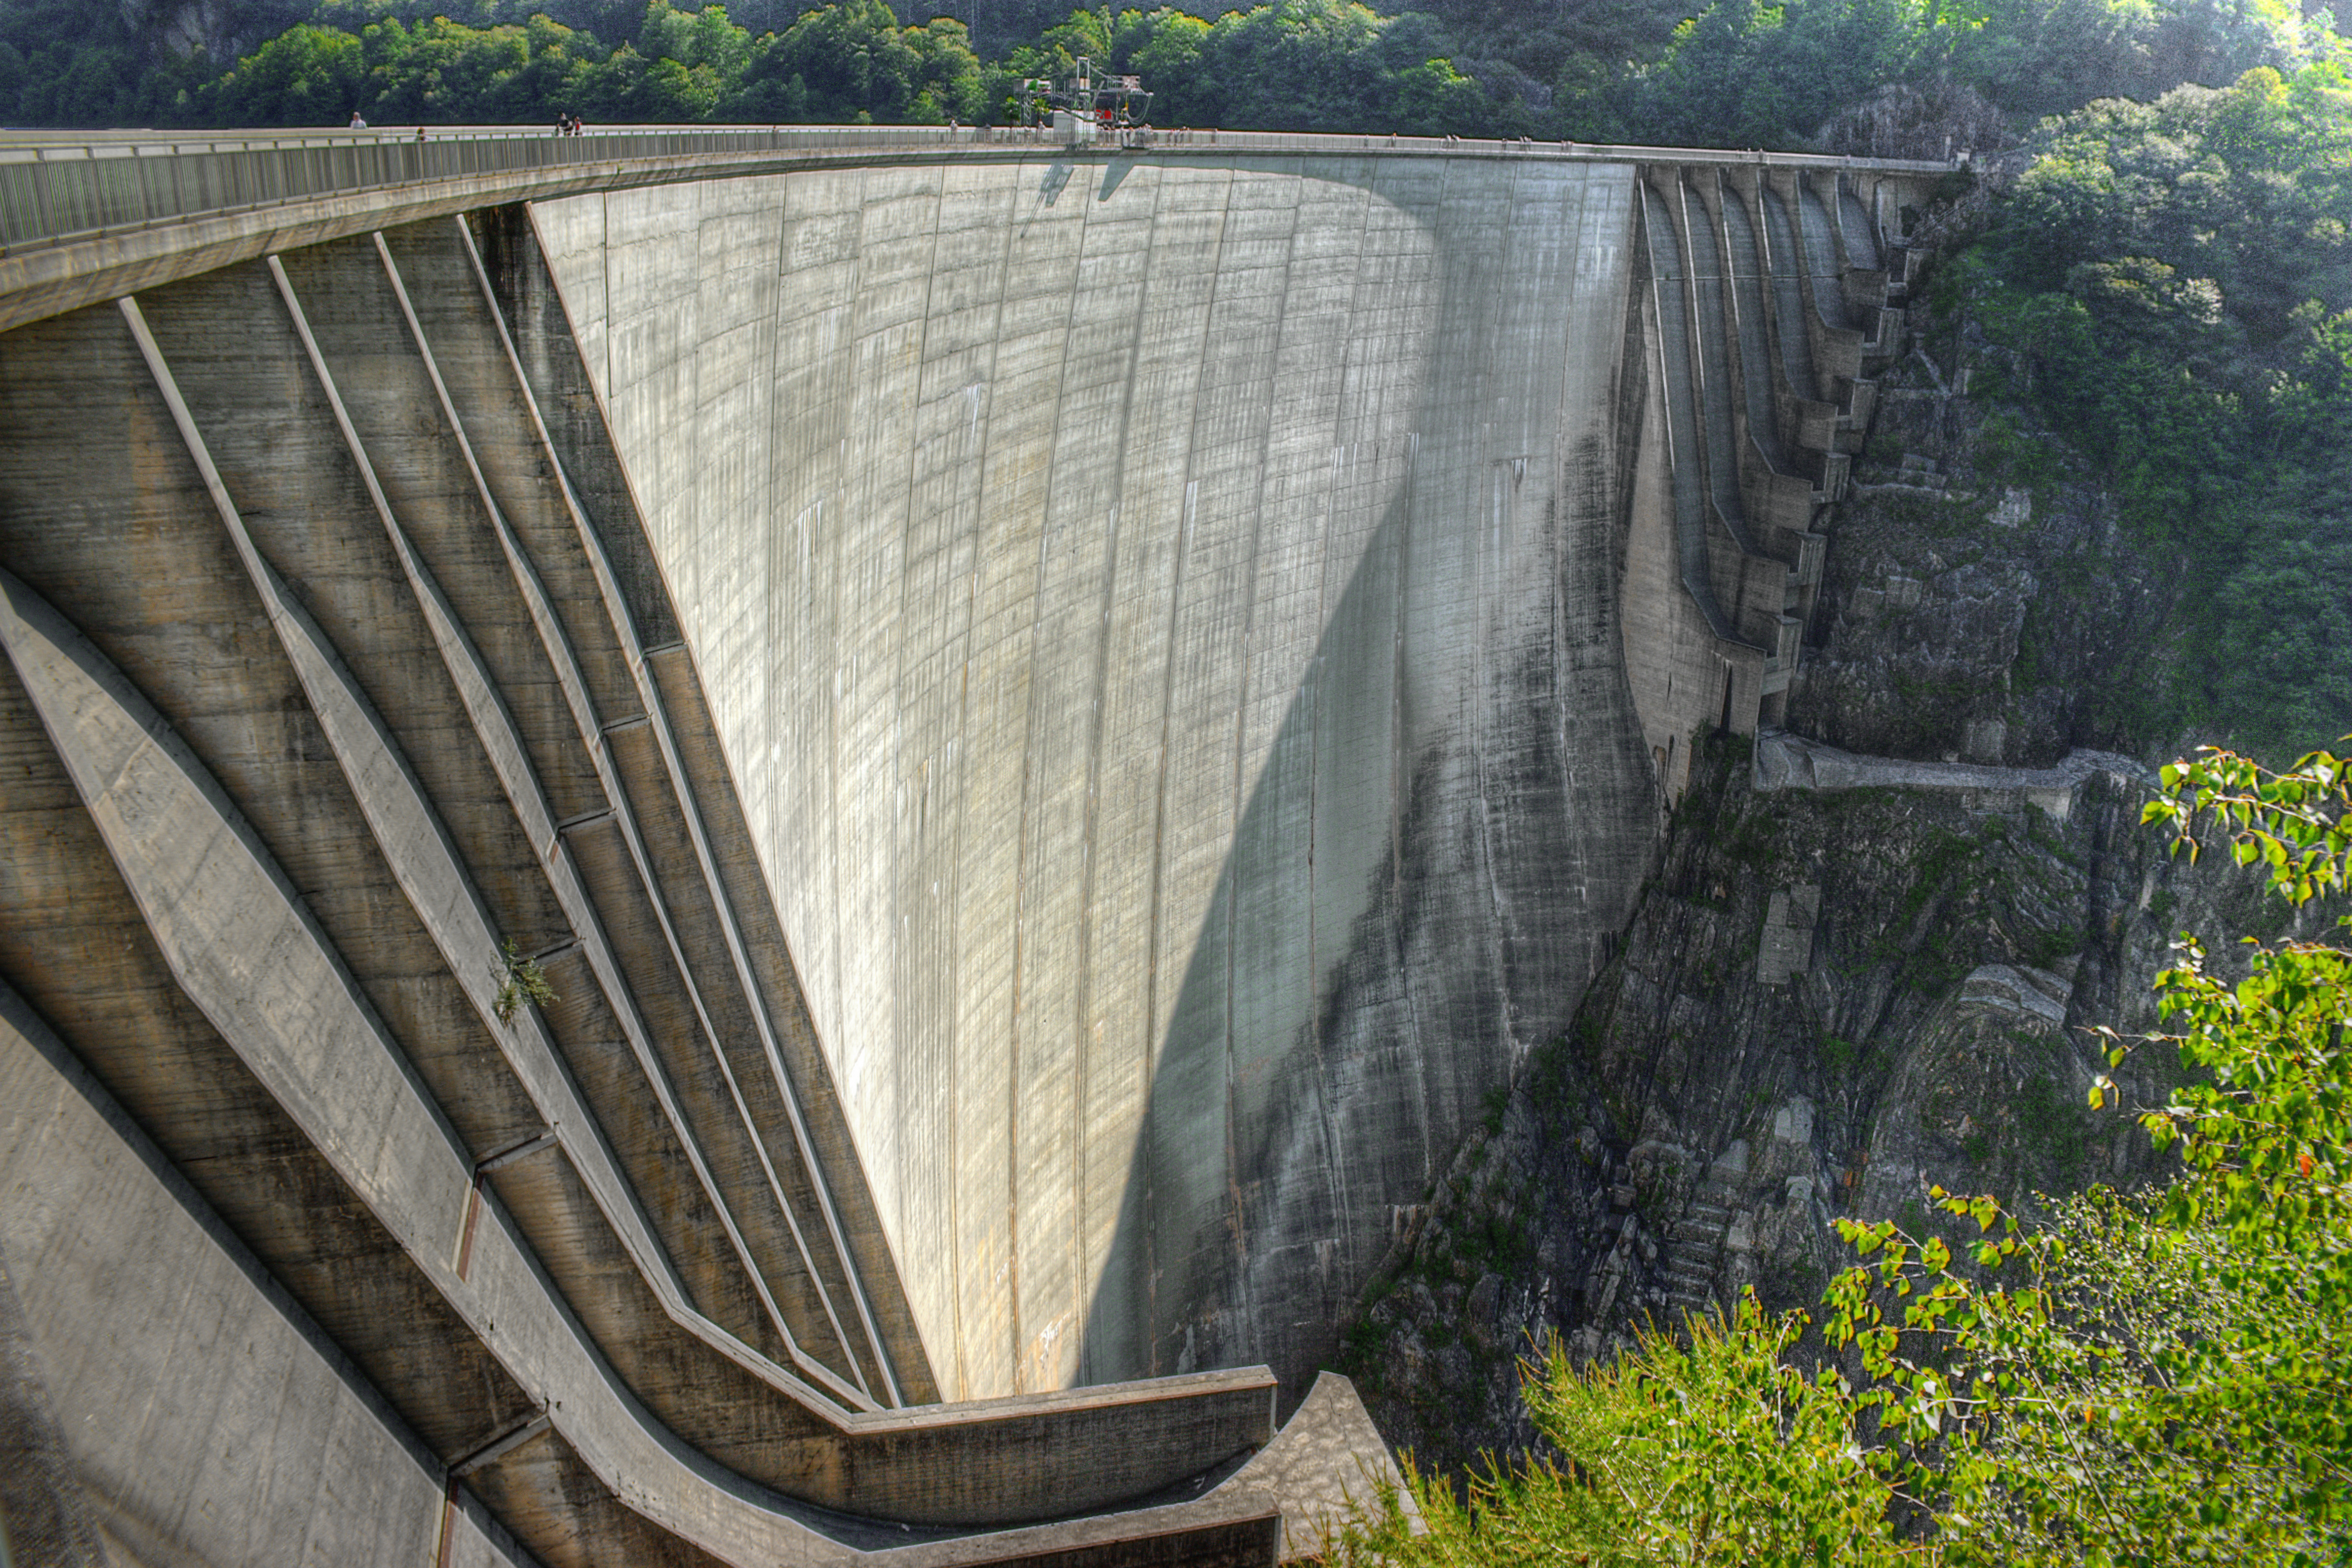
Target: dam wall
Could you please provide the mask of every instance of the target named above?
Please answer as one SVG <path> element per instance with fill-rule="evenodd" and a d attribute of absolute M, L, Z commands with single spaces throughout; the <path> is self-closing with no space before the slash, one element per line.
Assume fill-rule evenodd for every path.
<path fill-rule="evenodd" d="M 1087 157 L 814 172 L 552 200 L 531 207 L 536 236 L 709 701 L 811 1008 L 943 1391 L 957 1398 L 1265 1361 L 1293 1382 L 1324 1357 L 1397 1223 L 1528 1048 L 1559 1032 L 1646 867 L 1658 793 L 1621 657 L 1622 423 L 1636 170 L 1630 163 L 1392 157 L 1181 160 Z"/>
<path fill-rule="evenodd" d="M 249 1561 L 236 1543 L 281 1525 L 299 1542 L 314 1487 L 334 1512 L 310 1534 L 339 1561 L 478 1561 L 491 1516 L 542 1562 L 781 1564 L 898 1552 L 928 1564 L 1115 1551 L 1167 1562 L 1270 1561 L 1310 1461 L 1278 1459 L 1273 1378 L 1258 1368 L 954 1406 L 940 1403 L 690 667 L 641 594 L 650 579 L 590 526 L 523 375 L 467 227 L 452 219 L 284 253 L 26 325 L 0 339 L 0 993 L 11 1035 L 0 1245 L 24 1328 L 0 1321 L 9 1439 L 42 1456 L 39 1496 L 0 1495 L 13 1531 L 28 1507 L 148 1562 Z M 138 1134 L 47 1143 L 73 1098 L 112 1104 Z M 136 1165 L 163 1177 L 188 1224 L 154 1222 Z M 136 1409 L 111 1397 L 142 1367 L 155 1382 Z M 76 1160 L 127 1173 L 94 1188 Z"/>
<path fill-rule="evenodd" d="M 474 1500 L 446 1494 L 438 1461 L 20 997 L 0 987 L 0 1185 L 44 1190 L 48 1203 L 0 1206 L 0 1450 L 10 1457 L 0 1501 L 14 1562 L 46 1568 L 99 1568 L 120 1562 L 401 1561 L 496 1568 L 530 1561 Z M 60 1411 L 80 1417 L 70 1445 L 57 1425 Z"/>
<path fill-rule="evenodd" d="M 1791 160 L 1295 138 L 1137 153 L 788 132 L 639 132 L 539 161 L 526 138 L 401 153 L 402 179 L 354 187 L 318 149 L 143 146 L 0 180 L 0 1529 L 63 1562 L 239 1563 L 276 1547 L 368 1563 L 1267 1563 L 1312 1552 L 1326 1510 L 1391 1468 L 1345 1379 L 1310 1376 L 1457 1144 L 1531 1047 L 1556 1035 L 1622 921 L 1698 729 L 1768 725 L 1793 681 L 1834 507 L 1909 270 L 1897 216 L 1918 174 Z M 23 189 L 95 228 L 16 230 Z M 273 198 L 193 211 L 227 176 Z"/>

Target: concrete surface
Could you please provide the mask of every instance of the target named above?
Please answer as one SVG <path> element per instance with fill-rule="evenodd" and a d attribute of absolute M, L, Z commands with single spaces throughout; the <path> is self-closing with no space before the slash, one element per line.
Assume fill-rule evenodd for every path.
<path fill-rule="evenodd" d="M 1626 300 L 1631 166 L 1330 158 L 1213 168 L 1147 158 L 817 172 L 552 202 L 532 209 L 550 267 L 693 655 L 943 1390 L 961 1397 L 1265 1359 L 1301 1390 L 1387 1240 L 1390 1209 L 1429 1180 L 1486 1090 L 1560 1024 L 1640 873 L 1655 805 L 1616 650 L 1614 395 Z"/>
<path fill-rule="evenodd" d="M 56 1506 L 73 1527 L 35 1536 L 14 1494 L 37 1467 L 11 1463 L 0 1489 L 17 1564 L 339 1563 L 400 1561 L 475 1568 L 529 1561 L 469 1497 L 449 1506 L 439 1464 L 15 992 L 0 985 L 0 1243 L 21 1293 L 22 1341 L 5 1346 L 17 1391 L 35 1393 L 57 1420 L 56 1455 L 19 1453 L 60 1481 Z"/>
<path fill-rule="evenodd" d="M 2086 780 L 2101 774 L 2145 784 L 2152 782 L 2151 771 L 2133 758 L 2092 749 L 2076 749 L 2050 768 L 2023 768 L 1969 763 L 1937 763 L 1860 755 L 1783 731 L 1759 736 L 1753 766 L 1755 787 L 1760 790 L 1790 789 L 1916 788 L 2017 795 L 2062 821 L 2071 813 L 2074 790 Z"/>
<path fill-rule="evenodd" d="M 874 1416 L 856 1432 L 862 1442 L 779 1441 L 771 1481 L 786 1496 L 727 1471 L 648 1420 L 564 1307 L 500 1209 L 475 1215 L 456 1137 L 263 845 L 215 780 L 117 669 L 18 581 L 0 574 L 0 639 L 177 981 L 258 1079 L 593 1472 L 633 1509 L 673 1535 L 736 1563 L 829 1561 L 845 1549 L 821 1504 L 923 1523 L 955 1519 L 981 1497 L 1001 1516 L 1084 1510 L 1150 1488 L 1130 1472 L 1158 1467 L 1164 1484 L 1191 1471 L 1186 1441 L 1210 1455 L 1232 1455 L 1269 1436 L 1270 1386 L 1235 1386 L 1225 1401 L 1198 1398 L 1180 1379 L 1144 1396 L 1052 1397 Z M 1180 1423 L 1142 1436 L 1153 1400 Z M 1116 1458 L 1103 1447 L 1114 1431 L 1139 1440 Z"/>
<path fill-rule="evenodd" d="M 1260 1445 L 1271 1433 L 1273 1380 L 1244 1370 L 864 1420 L 663 1305 L 660 1260 L 630 1240 L 627 1209 L 597 1194 L 597 1127 L 626 1131 L 625 1105 L 581 1070 L 611 1047 L 576 1035 L 578 1005 L 548 1013 L 584 1100 L 530 1048 L 537 1028 L 484 1017 L 478 966 L 495 952 L 465 881 L 507 930 L 529 930 L 552 900 L 520 799 L 504 793 L 489 752 L 534 746 L 551 781 L 583 772 L 544 748 L 564 697 L 527 672 L 535 615 L 498 605 L 498 532 L 420 482 L 435 421 L 378 426 L 376 403 L 401 395 L 397 335 L 338 367 L 297 340 L 308 321 L 266 268 L 125 307 L 47 322 L 0 361 L 23 421 L 0 457 L 0 489 L 12 524 L 41 504 L 41 527 L 7 530 L 6 552 L 77 605 L 139 681 L 27 596 L 11 631 L 5 823 L 5 964 L 71 1021 L 75 1047 L 135 1095 L 268 1256 L 451 1467 L 492 1451 L 468 1480 L 542 1551 L 616 1550 L 633 1561 L 777 1561 L 888 1545 L 903 1527 L 829 1517 L 760 1485 L 901 1520 L 934 1519 L 928 1562 L 1022 1552 L 1022 1531 L 973 1540 L 969 1525 L 1080 1514 L 1034 1539 L 1064 1551 L 1185 1561 L 1263 1512 L 1263 1495 L 1116 1508 Z M 472 556 L 451 593 L 402 566 L 403 526 L 402 509 L 443 565 Z M 553 1120 L 554 1151 L 468 1183 L 467 1166 Z M 690 1245 L 709 1218 L 669 1210 L 659 1178 L 638 1188 L 667 1243 Z M 91 451 L 45 433 L 86 430 L 101 411 L 129 410 L 121 444 Z M 529 1442 L 500 1447 L 557 1389 L 591 1395 Z M 627 785 L 648 815 L 666 787 L 660 763 Z M 679 848 L 654 847 L 656 879 L 680 892 Z M 141 1015 L 177 998 L 202 1010 L 172 1026 Z M 680 963 L 708 977 L 709 942 L 691 936 Z M 425 1194 L 445 1156 L 455 1168 L 446 1203 Z M 472 719 L 459 687 L 499 681 Z M 722 801 L 694 809 L 730 844 Z M 548 582 L 593 577 L 548 554 Z M 195 1057 L 173 1044 L 174 1027 L 209 1041 Z M 623 710 L 620 734 L 643 734 L 648 720 Z M 769 994 L 792 1001 L 788 963 Z"/>

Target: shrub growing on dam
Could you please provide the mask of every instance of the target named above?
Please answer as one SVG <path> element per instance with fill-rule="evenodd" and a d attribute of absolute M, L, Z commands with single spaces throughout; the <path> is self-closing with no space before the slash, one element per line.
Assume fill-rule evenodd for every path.
<path fill-rule="evenodd" d="M 2352 1369 L 2340 1355 L 2352 1323 L 2352 914 L 2326 940 L 2288 940 L 2255 949 L 2246 978 L 2228 984 L 2189 937 L 2158 984 L 2168 1032 L 2141 1043 L 2107 1036 L 2111 1066 L 2147 1042 L 2178 1048 L 2192 1080 L 2139 1120 L 2180 1162 L 2168 1186 L 2130 1195 L 2095 1188 L 2027 1223 L 1991 1198 L 1935 1193 L 1939 1213 L 1927 1225 L 1840 1223 L 1863 1259 L 1829 1287 L 1821 1316 L 1830 1354 L 1810 1366 L 1793 1354 L 1812 1321 L 1803 1311 L 1769 1317 L 1750 1298 L 1730 1318 L 1653 1335 L 1616 1359 L 1578 1368 L 1558 1349 L 1525 1369 L 1528 1408 L 1557 1458 L 1485 1472 L 1461 1499 L 1443 1482 L 1412 1481 L 1424 1532 L 1395 1495 L 1333 1545 L 1341 1563 L 2320 1563 L 2352 1552 Z M 2277 775 L 2226 752 L 2168 769 L 2146 816 L 2173 832 L 2177 853 L 2221 842 L 2296 910 L 2344 894 L 2352 868 L 2352 761 L 2319 752 Z M 2089 1091 L 2094 1106 L 2115 1098 L 2104 1077 Z"/>

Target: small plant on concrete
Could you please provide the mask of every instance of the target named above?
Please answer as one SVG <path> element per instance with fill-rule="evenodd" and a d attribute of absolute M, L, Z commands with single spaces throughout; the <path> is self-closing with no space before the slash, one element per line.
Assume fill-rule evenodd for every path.
<path fill-rule="evenodd" d="M 559 999 L 536 960 L 520 955 L 511 938 L 503 944 L 501 955 L 504 977 L 494 1001 L 494 1010 L 500 1023 L 509 1023 L 518 1007 L 525 1004 L 542 1008 Z"/>

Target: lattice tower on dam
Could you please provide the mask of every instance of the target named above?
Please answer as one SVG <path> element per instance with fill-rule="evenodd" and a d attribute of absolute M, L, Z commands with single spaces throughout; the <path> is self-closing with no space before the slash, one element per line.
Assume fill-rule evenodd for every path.
<path fill-rule="evenodd" d="M 1486 1099 L 1567 1019 L 1630 907 L 1698 729 L 1771 723 L 1797 671 L 1833 505 L 1899 328 L 1905 225 L 1940 168 L 1634 150 L 1224 135 L 1124 149 L 819 131 L 221 145 L 191 140 L 0 146 L 0 1438 L 29 1456 L 4 1517 L 69 1561 L 829 1561 L 843 1557 L 1262 1562 L 1309 1545 L 1315 1517 L 1385 1458 L 1345 1382 L 1314 1373 Z"/>

